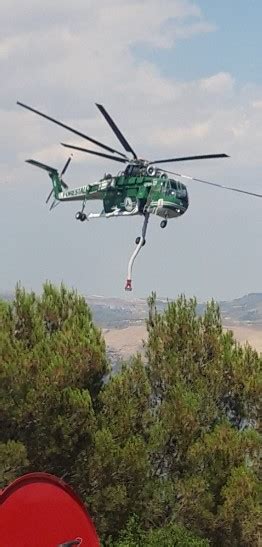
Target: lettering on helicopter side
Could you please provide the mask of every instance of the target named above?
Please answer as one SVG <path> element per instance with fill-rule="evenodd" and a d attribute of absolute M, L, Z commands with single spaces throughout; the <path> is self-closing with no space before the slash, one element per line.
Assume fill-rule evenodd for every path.
<path fill-rule="evenodd" d="M 62 194 L 66 197 L 70 196 L 74 196 L 85 193 L 87 189 L 87 187 L 86 186 L 79 188 L 70 190 Z"/>

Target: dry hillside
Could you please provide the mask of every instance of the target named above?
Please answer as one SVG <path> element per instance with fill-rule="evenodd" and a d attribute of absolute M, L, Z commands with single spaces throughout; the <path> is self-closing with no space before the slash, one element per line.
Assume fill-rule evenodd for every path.
<path fill-rule="evenodd" d="M 127 358 L 138 351 L 143 350 L 143 340 L 145 340 L 147 334 L 145 325 L 138 325 L 120 329 L 118 328 L 104 330 L 104 334 L 107 346 L 110 351 L 117 354 L 122 358 Z M 234 332 L 235 338 L 241 343 L 247 342 L 259 352 L 262 352 L 262 326 L 246 325 L 245 326 L 239 325 L 228 325 L 224 328 L 230 329 Z"/>

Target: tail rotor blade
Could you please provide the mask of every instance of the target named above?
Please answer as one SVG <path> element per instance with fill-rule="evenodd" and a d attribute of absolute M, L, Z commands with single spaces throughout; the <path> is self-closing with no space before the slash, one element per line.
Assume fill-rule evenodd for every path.
<path fill-rule="evenodd" d="M 50 211 L 54 209 L 56 206 L 60 204 L 60 202 L 55 199 L 52 203 L 49 209 Z"/>
<path fill-rule="evenodd" d="M 60 174 L 61 178 L 65 173 L 71 161 L 72 157 L 70 156 L 64 166 L 61 172 L 61 176 Z"/>
<path fill-rule="evenodd" d="M 68 189 L 68 185 L 61 179 L 60 178 L 60 182 L 62 186 L 64 189 Z"/>
<path fill-rule="evenodd" d="M 54 190 L 52 189 L 48 196 L 46 200 L 46 205 L 48 203 L 50 199 L 53 194 Z"/>
<path fill-rule="evenodd" d="M 60 174 L 59 179 L 60 177 L 60 182 L 62 186 L 64 189 L 68 189 L 68 185 L 62 180 L 62 176 L 66 173 L 68 167 L 72 159 L 72 153 L 71 155 L 66 162 Z"/>

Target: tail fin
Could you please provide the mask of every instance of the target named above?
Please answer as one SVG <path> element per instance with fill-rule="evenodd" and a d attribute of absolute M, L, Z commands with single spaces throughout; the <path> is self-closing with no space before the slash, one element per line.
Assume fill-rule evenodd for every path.
<path fill-rule="evenodd" d="M 58 176 L 58 171 L 52 167 L 48 166 L 49 165 L 44 164 L 32 159 L 27 160 L 25 161 L 30 164 L 35 165 L 35 166 L 45 170 L 46 171 L 50 174 L 57 174 Z"/>
<path fill-rule="evenodd" d="M 71 160 L 70 156 L 60 174 L 55 168 L 54 168 L 42 163 L 32 159 L 26 160 L 26 162 L 30 164 L 40 168 L 47 171 L 52 181 L 53 187 L 46 201 L 47 204 L 52 195 L 54 195 L 55 200 L 49 209 L 53 208 L 55 203 L 58 198 L 59 193 L 63 191 L 63 188 L 67 190 L 68 186 L 62 179 L 62 176 L 66 171 L 68 167 Z"/>

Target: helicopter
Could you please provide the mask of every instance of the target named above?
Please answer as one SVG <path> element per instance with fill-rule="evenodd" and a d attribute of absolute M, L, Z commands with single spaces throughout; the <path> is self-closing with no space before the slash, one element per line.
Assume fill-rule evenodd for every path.
<path fill-rule="evenodd" d="M 188 210 L 189 200 L 187 188 L 179 179 L 183 178 L 205 184 L 262 198 L 262 195 L 214 183 L 160 168 L 160 164 L 220 158 L 228 158 L 228 154 L 222 153 L 168 158 L 150 161 L 139 158 L 103 105 L 95 103 L 98 109 L 107 122 L 124 149 L 126 153 L 117 150 L 56 119 L 36 109 L 21 102 L 17 101 L 18 105 L 58 125 L 97 146 L 101 150 L 91 149 L 71 144 L 61 143 L 64 147 L 75 151 L 79 151 L 115 161 L 125 166 L 115 175 L 107 173 L 98 181 L 75 188 L 70 189 L 63 179 L 73 156 L 69 157 L 60 173 L 54 168 L 33 159 L 25 160 L 30 164 L 46 171 L 52 180 L 52 189 L 47 198 L 46 203 L 53 197 L 50 211 L 60 203 L 68 201 L 82 201 L 82 208 L 76 213 L 75 218 L 81 222 L 96 218 L 112 218 L 126 216 L 140 215 L 144 218 L 141 235 L 135 239 L 136 247 L 129 261 L 125 290 L 132 291 L 132 270 L 135 259 L 146 241 L 146 234 L 150 215 L 154 214 L 161 218 L 160 227 L 165 229 L 169 219 L 181 217 Z M 102 200 L 103 206 L 101 213 L 85 213 L 86 202 L 90 200 Z M 131 155 L 131 159 L 127 154 Z"/>

